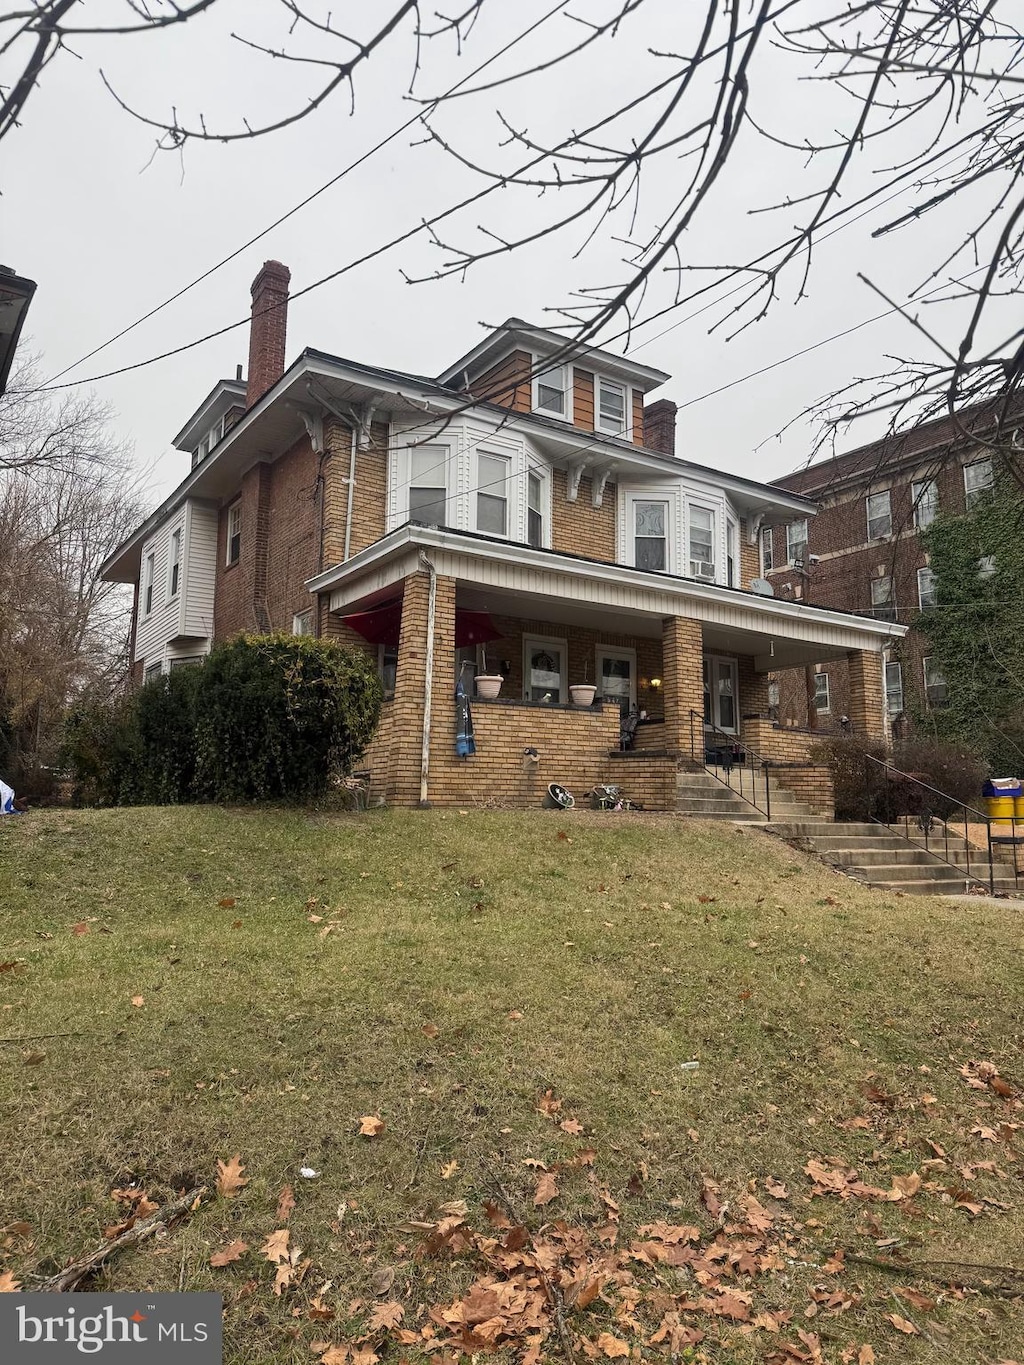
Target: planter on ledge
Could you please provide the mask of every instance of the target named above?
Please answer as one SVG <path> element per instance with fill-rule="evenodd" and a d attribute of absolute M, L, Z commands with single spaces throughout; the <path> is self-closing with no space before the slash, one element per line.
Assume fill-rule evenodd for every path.
<path fill-rule="evenodd" d="M 586 684 L 570 685 L 569 690 L 571 696 L 572 704 L 577 707 L 586 708 L 592 706 L 596 692 L 596 685 Z"/>
<path fill-rule="evenodd" d="M 478 697 L 489 700 L 496 699 L 499 695 L 503 679 L 502 675 L 477 675 L 475 682 L 476 690 Z"/>

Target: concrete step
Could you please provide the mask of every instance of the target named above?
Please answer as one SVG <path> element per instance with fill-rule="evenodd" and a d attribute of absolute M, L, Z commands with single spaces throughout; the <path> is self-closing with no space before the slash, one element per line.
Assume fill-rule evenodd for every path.
<path fill-rule="evenodd" d="M 865 841 L 855 843 L 851 841 L 844 847 L 839 848 L 828 846 L 830 841 L 822 840 L 816 851 L 841 866 L 857 865 L 862 866 L 893 864 L 921 865 L 932 862 L 934 855 L 923 848 L 888 843 L 875 845 Z M 947 856 L 944 852 L 940 855 L 960 867 L 966 868 L 968 857 L 965 849 L 951 850 Z M 971 849 L 969 862 L 972 872 L 980 866 L 987 867 L 987 859 L 982 851 Z M 1003 864 L 997 859 L 995 864 L 1011 870 L 1009 864 Z"/>

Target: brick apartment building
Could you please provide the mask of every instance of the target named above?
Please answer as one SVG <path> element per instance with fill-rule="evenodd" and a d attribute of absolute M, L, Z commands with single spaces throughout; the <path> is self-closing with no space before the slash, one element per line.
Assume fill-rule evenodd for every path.
<path fill-rule="evenodd" d="M 289 271 L 268 261 L 254 281 L 248 376 L 218 382 L 174 440 L 189 465 L 180 485 L 106 562 L 105 578 L 135 585 L 134 666 L 140 681 L 202 659 L 212 644 L 242 630 L 312 632 L 367 650 L 378 663 L 386 698 L 380 729 L 365 758 L 374 794 L 396 804 L 485 802 L 536 805 L 552 780 L 581 791 L 600 782 L 619 782 L 650 808 L 674 807 L 677 767 L 704 762 L 707 727 L 789 767 L 795 791 L 815 785 L 804 740 L 772 722 L 769 713 L 769 669 L 843 664 L 850 713 L 867 732 L 883 733 L 881 651 L 903 631 L 898 625 L 753 591 L 761 532 L 814 516 L 816 504 L 799 492 L 727 474 L 684 457 L 676 445 L 674 402 L 647 398 L 669 375 L 597 347 L 567 351 L 561 336 L 512 318 L 435 376 L 410 374 L 312 349 L 285 363 Z M 454 684 L 483 674 L 500 677 L 500 696 L 474 703 L 476 755 L 455 755 Z M 622 714 L 642 716 L 632 753 L 619 751 Z M 570 705 L 569 686 L 588 682 L 597 688 L 592 706 Z"/>
<path fill-rule="evenodd" d="M 775 481 L 778 486 L 814 499 L 818 507 L 816 517 L 762 530 L 761 567 L 778 596 L 861 614 L 911 627 L 905 639 L 882 653 L 887 733 L 910 706 L 941 706 L 945 699 L 945 681 L 930 657 L 927 639 L 912 626 L 920 610 L 935 603 L 935 583 L 919 533 L 940 514 L 961 514 L 992 490 L 995 468 L 992 449 L 984 443 L 995 427 L 995 404 L 984 404 L 962 411 L 956 420 L 941 418 L 802 469 Z M 851 716 L 849 674 L 843 660 L 777 674 L 772 685 L 773 711 L 785 726 L 834 731 L 842 718 Z"/>

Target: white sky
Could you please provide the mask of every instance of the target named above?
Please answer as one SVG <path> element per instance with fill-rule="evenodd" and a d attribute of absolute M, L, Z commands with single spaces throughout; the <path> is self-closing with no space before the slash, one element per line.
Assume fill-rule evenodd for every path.
<path fill-rule="evenodd" d="M 241 244 L 408 118 L 412 44 L 407 31 L 357 72 L 354 116 L 345 93 L 293 128 L 253 142 L 201 144 L 151 157 L 155 133 L 118 109 L 100 81 L 99 67 L 128 103 L 160 117 L 174 104 L 183 120 L 201 110 L 212 127 L 274 117 L 300 103 L 316 71 L 245 51 L 228 36 L 233 28 L 270 44 L 281 40 L 277 0 L 225 0 L 180 32 L 133 38 L 85 39 L 51 65 L 15 133 L 3 143 L 2 261 L 39 282 L 27 330 L 49 376 L 63 369 Z M 652 396 L 680 403 L 678 453 L 732 472 L 767 480 L 799 467 L 812 447 L 810 422 L 797 419 L 781 441 L 764 442 L 827 391 L 888 367 L 886 353 L 928 355 L 927 346 L 902 319 L 892 317 L 714 397 L 701 396 L 882 311 L 885 304 L 856 278 L 861 271 L 900 300 L 938 265 L 961 207 L 921 229 L 872 241 L 870 232 L 897 204 L 837 233 L 816 253 L 807 299 L 793 307 L 793 285 L 763 321 L 730 342 L 707 328 L 715 313 L 684 322 L 691 306 L 637 332 L 631 354 L 674 377 Z M 291 304 L 288 360 L 308 345 L 366 362 L 435 375 L 510 314 L 545 324 L 575 290 L 624 278 L 619 237 L 629 232 L 626 210 L 575 260 L 585 230 L 574 228 L 456 279 L 410 286 L 400 273 L 429 274 L 443 255 L 422 236 Z M 276 256 L 291 267 L 294 292 L 480 186 L 473 176 L 411 130 L 205 283 L 67 377 L 82 378 L 169 349 L 248 315 L 250 282 L 264 259 Z M 678 0 L 648 0 L 621 32 L 555 72 L 448 106 L 437 125 L 455 145 L 490 164 L 507 157 L 496 108 L 537 137 L 560 137 L 651 84 L 665 69 L 645 49 L 685 51 L 692 40 Z M 116 432 L 134 441 L 140 464 L 150 469 L 153 497 L 163 497 L 187 473 L 188 461 L 169 441 L 213 384 L 247 360 L 247 331 L 242 329 L 178 356 L 94 386 L 116 411 Z M 798 209 L 751 217 L 750 208 L 810 190 L 825 174 L 747 132 L 682 248 L 687 264 L 747 260 L 798 221 Z M 751 108 L 760 121 L 788 134 L 827 136 L 847 107 L 821 83 L 798 81 L 791 60 L 776 56 L 756 75 Z M 459 59 L 449 38 L 426 45 L 418 90 L 425 95 L 446 89 L 550 8 L 553 0 L 490 0 Z M 505 237 L 536 223 L 567 197 L 503 191 L 456 220 L 446 233 L 456 243 L 479 242 L 477 223 Z M 636 233 L 647 230 L 677 191 L 688 164 L 668 152 L 647 170 Z M 562 16 L 543 25 L 513 60 L 541 59 L 581 30 Z M 336 21 L 351 13 L 361 34 L 379 21 L 390 5 L 334 4 Z M 648 312 L 670 301 L 672 276 L 652 283 Z M 578 0 L 573 12 L 593 18 L 610 12 L 611 0 Z M 96 17 L 121 11 L 112 0 L 90 0 L 83 8 Z M 879 428 L 866 420 L 845 440 L 848 447 L 871 438 Z M 868 164 L 847 195 L 872 183 Z M 873 166 L 897 160 L 891 147 Z"/>

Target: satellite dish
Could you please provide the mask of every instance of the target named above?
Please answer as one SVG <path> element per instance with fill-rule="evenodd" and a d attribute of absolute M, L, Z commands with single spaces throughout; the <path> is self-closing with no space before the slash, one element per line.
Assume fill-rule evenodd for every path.
<path fill-rule="evenodd" d="M 750 584 L 750 590 L 757 595 L 765 597 L 774 597 L 775 593 L 773 586 L 767 579 L 761 578 L 754 578 Z"/>

